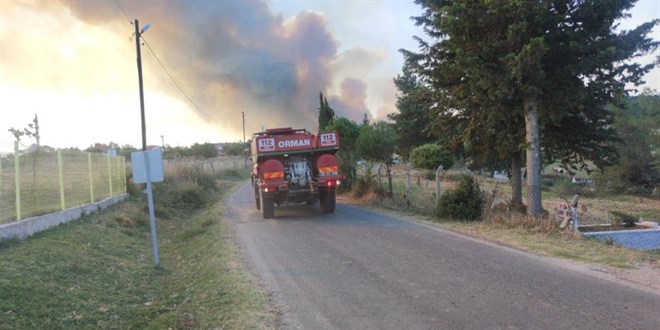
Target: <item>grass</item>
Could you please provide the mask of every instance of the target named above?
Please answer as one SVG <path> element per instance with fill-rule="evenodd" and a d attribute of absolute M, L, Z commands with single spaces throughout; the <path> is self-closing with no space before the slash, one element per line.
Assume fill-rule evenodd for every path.
<path fill-rule="evenodd" d="M 638 264 L 649 262 L 657 265 L 660 260 L 660 253 L 637 251 L 601 243 L 594 240 L 583 239 L 570 233 L 554 232 L 542 232 L 520 227 L 514 228 L 498 225 L 494 225 L 482 222 L 471 223 L 453 222 L 443 222 L 442 225 L 449 229 L 475 237 L 479 237 L 491 241 L 505 244 L 522 250 L 531 251 L 543 255 L 568 259 L 577 261 L 600 264 L 623 269 L 634 269 Z"/>
<path fill-rule="evenodd" d="M 124 190 L 124 180 L 123 176 L 124 168 L 123 157 L 108 157 L 99 153 L 91 153 L 91 165 L 87 153 L 66 151 L 62 155 L 62 177 L 64 194 L 65 208 L 73 207 L 90 202 L 90 165 L 92 173 L 92 185 L 94 201 L 98 201 L 111 196 L 122 194 Z M 41 152 L 38 154 L 32 153 L 20 156 L 19 172 L 21 211 L 22 219 L 61 210 L 59 170 L 57 152 Z M 14 158 L 0 158 L 0 223 L 14 222 L 17 217 L 16 206 L 16 189 Z"/>
<path fill-rule="evenodd" d="M 393 198 L 386 198 L 370 192 L 359 199 L 346 195 L 341 198 L 348 202 L 364 204 L 437 223 L 444 228 L 544 255 L 600 264 L 623 269 L 633 269 L 640 263 L 650 263 L 656 267 L 660 266 L 660 252 L 642 252 L 604 244 L 594 240 L 583 239 L 568 232 L 559 230 L 553 218 L 549 217 L 544 221 L 539 221 L 515 212 L 503 212 L 501 207 L 496 208 L 491 221 L 467 222 L 458 222 L 433 218 L 433 212 L 435 201 L 435 181 L 425 180 L 425 172 L 413 170 L 410 196 L 405 196 L 405 168 L 398 168 L 393 179 Z M 608 223 L 608 214 L 612 211 L 620 211 L 653 221 L 660 221 L 660 200 L 645 197 L 618 195 L 592 195 L 581 197 L 579 211 L 580 224 L 597 223 Z M 564 199 L 571 200 L 574 195 L 566 195 L 566 186 L 558 178 L 556 182 L 551 182 L 543 192 L 543 207 L 552 214 L 556 205 Z M 498 182 L 492 178 L 477 177 L 481 188 L 490 196 L 497 186 L 495 203 L 506 204 L 511 197 L 511 188 L 508 182 Z M 458 174 L 450 171 L 445 173 L 441 186 L 443 190 L 453 187 Z M 382 177 L 386 189 L 386 178 Z"/>
<path fill-rule="evenodd" d="M 203 329 L 214 328 L 244 329 L 273 327 L 273 314 L 267 306 L 268 297 L 256 288 L 255 280 L 244 267 L 232 241 L 230 232 L 222 220 L 223 208 L 218 201 L 237 181 L 228 180 L 220 182 L 223 192 L 209 192 L 209 205 L 199 210 L 168 210 L 170 218 L 157 220 L 160 260 L 160 266 L 153 265 L 148 223 L 144 201 L 136 198 L 116 205 L 104 211 L 39 234 L 25 241 L 4 242 L 0 248 L 0 329 L 37 328 Z"/>

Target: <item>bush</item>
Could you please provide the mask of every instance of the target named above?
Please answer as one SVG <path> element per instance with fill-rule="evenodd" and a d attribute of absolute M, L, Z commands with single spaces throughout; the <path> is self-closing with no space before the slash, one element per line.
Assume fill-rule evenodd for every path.
<path fill-rule="evenodd" d="M 338 187 L 339 193 L 345 193 L 352 190 L 356 182 L 356 169 L 355 162 L 351 153 L 340 150 L 336 155 L 338 161 L 339 169 L 340 174 L 344 176 L 343 184 Z"/>
<path fill-rule="evenodd" d="M 428 144 L 422 145 L 413 149 L 410 156 L 411 163 L 417 168 L 421 168 L 425 169 L 434 170 L 438 168 L 441 164 L 445 170 L 451 168 L 454 162 L 453 158 L 450 152 L 436 144 Z"/>
<path fill-rule="evenodd" d="M 482 213 L 485 200 L 484 194 L 475 179 L 469 175 L 465 174 L 460 177 L 458 186 L 443 193 L 436 210 L 436 215 L 440 218 L 447 218 L 455 220 L 459 220 L 472 221 L 480 219 Z"/>
<path fill-rule="evenodd" d="M 354 198 L 360 198 L 372 192 L 379 196 L 383 196 L 385 193 L 383 187 L 379 187 L 376 180 L 376 175 L 373 171 L 373 163 L 367 163 L 363 169 L 362 174 L 358 175 L 351 190 L 351 193 Z"/>
<path fill-rule="evenodd" d="M 634 216 L 623 212 L 617 211 L 611 211 L 611 213 L 614 217 L 614 218 L 612 222 L 615 224 L 619 224 L 623 223 L 625 227 L 634 227 L 637 220 L 638 219 Z"/>
<path fill-rule="evenodd" d="M 371 182 L 367 179 L 364 177 L 358 177 L 353 187 L 352 192 L 353 197 L 358 198 L 362 197 L 368 193 L 371 189 L 373 185 L 373 182 Z"/>
<path fill-rule="evenodd" d="M 603 193 L 612 195 L 621 194 L 650 197 L 652 195 L 653 187 L 647 187 L 631 183 L 621 179 L 621 178 L 611 174 L 612 171 L 608 170 L 604 173 L 598 173 L 593 177 L 596 184 L 596 190 Z"/>
<path fill-rule="evenodd" d="M 156 208 L 160 210 L 160 212 L 167 212 L 167 209 L 176 210 L 193 210 L 201 208 L 207 204 L 209 197 L 209 193 L 201 187 L 195 182 L 166 182 L 153 185 L 154 202 Z"/>

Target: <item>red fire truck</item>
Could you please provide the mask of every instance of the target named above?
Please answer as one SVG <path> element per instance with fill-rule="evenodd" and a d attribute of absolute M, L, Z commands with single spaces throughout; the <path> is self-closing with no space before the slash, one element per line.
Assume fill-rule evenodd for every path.
<path fill-rule="evenodd" d="M 312 205 L 318 201 L 322 213 L 333 213 L 335 209 L 336 197 L 336 186 L 340 184 L 343 178 L 339 173 L 338 164 L 335 155 L 339 148 L 339 137 L 337 132 L 321 132 L 315 135 L 304 129 L 295 129 L 289 127 L 268 129 L 263 132 L 254 133 L 252 137 L 251 154 L 253 162 L 252 181 L 255 196 L 256 208 L 261 210 L 264 218 L 273 218 L 275 214 L 275 206 L 286 205 L 290 203 L 305 203 Z"/>

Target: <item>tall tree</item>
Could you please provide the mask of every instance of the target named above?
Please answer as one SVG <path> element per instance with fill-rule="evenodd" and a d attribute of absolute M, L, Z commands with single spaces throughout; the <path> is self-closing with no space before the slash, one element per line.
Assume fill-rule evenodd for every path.
<path fill-rule="evenodd" d="M 399 112 L 388 114 L 388 118 L 393 121 L 393 126 L 399 137 L 398 152 L 404 159 L 408 159 L 413 148 L 431 142 L 435 139 L 427 133 L 427 126 L 430 120 L 430 113 L 432 105 L 432 100 L 429 88 L 425 87 L 407 64 L 403 66 L 403 75 L 399 75 L 393 79 L 394 83 L 400 94 L 397 95 L 397 99 L 396 106 Z"/>
<path fill-rule="evenodd" d="M 660 151 L 660 136 L 657 131 L 660 126 L 660 95 L 652 95 L 648 90 L 640 95 L 626 99 L 624 106 L 613 106 L 609 108 L 613 112 L 615 119 L 614 127 L 621 140 L 616 146 L 621 156 L 619 163 L 605 170 L 606 176 L 611 180 L 617 182 L 621 188 L 630 187 L 634 189 L 641 187 L 651 190 L 658 185 L 659 176 L 658 151 Z"/>
<path fill-rule="evenodd" d="M 361 127 L 359 135 L 356 140 L 356 149 L 358 154 L 368 160 L 382 162 L 386 165 L 386 169 L 388 180 L 388 191 L 391 196 L 392 192 L 392 185 L 391 166 L 393 163 L 393 155 L 398 137 L 393 127 L 389 124 L 383 121 L 379 121 L 372 124 L 364 125 Z"/>
<path fill-rule="evenodd" d="M 435 125 L 457 134 L 456 140 L 466 145 L 466 152 L 484 161 L 509 158 L 514 179 L 514 202 L 520 191 L 516 184 L 523 149 L 527 164 L 527 210 L 530 215 L 539 216 L 541 212 L 540 168 L 542 139 L 546 139 L 542 150 L 550 157 L 562 157 L 578 153 L 592 159 L 606 159 L 615 137 L 608 128 L 611 120 L 604 105 L 625 95 L 625 83 L 639 84 L 642 76 L 654 65 L 642 66 L 625 61 L 656 48 L 659 44 L 646 37 L 658 20 L 646 23 L 631 31 L 614 32 L 615 23 L 635 1 L 611 1 L 605 5 L 598 1 L 522 1 L 514 0 L 492 1 L 438 1 L 416 0 L 424 9 L 423 15 L 415 18 L 418 25 L 422 25 L 431 40 L 427 42 L 419 37 L 420 53 L 403 51 L 408 62 L 432 87 L 437 113 Z"/>
<path fill-rule="evenodd" d="M 320 92 L 319 97 L 320 104 L 318 109 L 319 113 L 318 120 L 318 130 L 321 131 L 326 130 L 326 128 L 332 121 L 334 117 L 335 113 L 333 109 L 329 105 L 327 100 L 324 96 L 322 92 Z"/>
<path fill-rule="evenodd" d="M 336 117 L 326 128 L 330 131 L 338 131 L 340 142 L 340 148 L 337 153 L 340 169 L 345 178 L 344 184 L 339 188 L 349 190 L 353 185 L 357 176 L 355 164 L 356 160 L 356 148 L 355 150 L 356 141 L 360 131 L 359 125 L 355 122 L 349 119 L 342 117 Z"/>

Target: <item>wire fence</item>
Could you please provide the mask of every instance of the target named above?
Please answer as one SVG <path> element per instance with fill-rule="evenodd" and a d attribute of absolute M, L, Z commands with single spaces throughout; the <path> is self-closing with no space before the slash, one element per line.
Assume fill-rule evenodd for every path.
<path fill-rule="evenodd" d="M 248 158 L 237 156 L 224 156 L 208 159 L 194 159 L 190 158 L 168 159 L 163 159 L 163 169 L 166 177 L 173 176 L 177 176 L 180 172 L 193 170 L 199 172 L 204 172 L 216 176 L 221 176 L 227 173 L 227 170 L 234 170 L 251 168 L 252 164 L 251 160 Z"/>
<path fill-rule="evenodd" d="M 16 145 L 14 153 L 0 158 L 0 223 L 4 223 L 21 220 L 29 217 L 60 211 L 69 208 L 102 200 L 106 198 L 126 193 L 126 161 L 124 157 L 109 156 L 102 154 L 63 150 L 39 149 L 21 152 Z"/>
<path fill-rule="evenodd" d="M 394 164 L 390 167 L 392 178 L 392 195 L 389 201 L 396 209 L 406 208 L 425 215 L 431 215 L 434 211 L 436 207 L 438 194 L 445 190 L 452 188 L 457 184 L 452 175 L 448 175 L 446 171 L 441 171 L 440 174 L 439 182 L 436 182 L 436 171 L 432 171 L 413 168 L 408 169 L 408 164 Z M 385 165 L 379 164 L 374 164 L 370 166 L 362 166 L 358 171 L 359 175 L 364 175 L 366 171 L 370 171 L 377 186 L 384 191 L 388 191 L 388 181 Z"/>
<path fill-rule="evenodd" d="M 460 176 L 464 174 L 470 174 L 475 178 L 486 198 L 491 209 L 508 210 L 511 203 L 512 189 L 511 184 L 507 178 L 496 178 L 477 173 L 455 169 L 436 171 L 413 168 L 409 169 L 407 164 L 397 164 L 391 166 L 393 194 L 391 198 L 385 199 L 384 205 L 399 210 L 409 210 L 425 215 L 433 215 L 437 206 L 438 196 L 437 191 L 441 195 L 457 186 Z M 543 189 L 543 206 L 550 216 L 554 218 L 561 203 L 573 198 L 576 193 L 581 196 L 577 213 L 581 225 L 600 224 L 612 223 L 611 211 L 621 211 L 648 220 L 657 221 L 660 207 L 660 200 L 652 198 L 646 198 L 630 196 L 610 196 L 600 193 L 592 186 L 584 186 L 558 174 L 546 174 L 546 178 L 549 182 Z M 388 185 L 385 166 L 381 164 L 380 179 L 378 173 L 378 163 L 370 167 L 363 167 L 358 171 L 359 175 L 365 175 L 366 171 L 370 170 L 374 181 L 384 191 L 388 191 Z M 526 202 L 525 186 L 523 180 L 523 202 Z M 440 189 L 436 189 L 436 177 L 439 173 L 439 185 Z"/>

